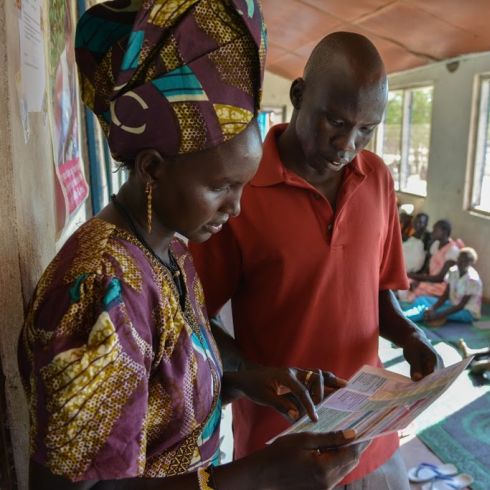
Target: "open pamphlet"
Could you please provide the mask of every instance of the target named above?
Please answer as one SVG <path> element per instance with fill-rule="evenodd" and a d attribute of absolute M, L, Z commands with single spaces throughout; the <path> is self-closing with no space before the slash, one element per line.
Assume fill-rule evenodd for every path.
<path fill-rule="evenodd" d="M 349 429 L 353 429 L 358 433 L 354 443 L 369 440 L 376 437 L 404 429 L 424 410 L 430 405 L 451 385 L 470 362 L 472 356 L 448 367 L 437 371 L 416 382 L 405 376 L 380 368 L 365 365 L 351 378 L 346 386 L 336 391 L 317 406 L 318 422 L 312 422 L 306 414 L 290 427 L 267 443 L 272 443 L 277 437 L 287 434 L 307 431 L 314 432 L 326 432 Z"/>

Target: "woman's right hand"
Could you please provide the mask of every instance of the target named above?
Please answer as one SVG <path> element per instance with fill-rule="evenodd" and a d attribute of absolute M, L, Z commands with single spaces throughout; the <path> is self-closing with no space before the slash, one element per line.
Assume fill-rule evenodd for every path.
<path fill-rule="evenodd" d="M 345 446 L 345 444 L 352 442 L 355 437 L 354 431 L 346 431 L 346 435 L 341 431 L 324 434 L 305 432 L 283 436 L 266 448 L 250 456 L 251 474 L 256 477 L 254 487 L 266 490 L 303 490 L 326 490 L 334 487 L 353 469 L 357 466 L 361 454 L 369 443 L 363 443 Z"/>

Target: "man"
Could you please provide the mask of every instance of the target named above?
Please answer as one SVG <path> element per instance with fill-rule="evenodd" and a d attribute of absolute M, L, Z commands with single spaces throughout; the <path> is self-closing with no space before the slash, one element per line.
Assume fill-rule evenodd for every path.
<path fill-rule="evenodd" d="M 222 231 L 204 244 L 192 248 L 196 266 L 201 277 L 210 314 L 215 315 L 230 297 L 232 302 L 236 342 L 221 334 L 220 341 L 225 362 L 240 369 L 249 362 L 270 365 L 320 368 L 349 379 L 363 364 L 379 365 L 378 338 L 380 334 L 403 348 L 415 380 L 433 371 L 438 361 L 437 355 L 417 328 L 403 317 L 390 290 L 407 288 L 393 181 L 387 168 L 378 156 L 363 150 L 383 116 L 387 95 L 387 82 L 384 67 L 378 52 L 369 40 L 357 34 L 338 32 L 325 37 L 314 50 L 302 76 L 293 82 L 290 95 L 294 110 L 290 124 L 273 127 L 265 142 L 263 157 L 257 174 L 243 193 L 241 215 L 224 226 Z M 350 488 L 395 489 L 402 490 L 409 487 L 399 455 L 393 458 L 398 446 L 397 435 L 375 439 L 362 456 L 359 465 L 344 481 Z M 235 457 L 243 457 L 288 426 L 288 422 L 268 409 L 241 400 L 234 407 Z"/>

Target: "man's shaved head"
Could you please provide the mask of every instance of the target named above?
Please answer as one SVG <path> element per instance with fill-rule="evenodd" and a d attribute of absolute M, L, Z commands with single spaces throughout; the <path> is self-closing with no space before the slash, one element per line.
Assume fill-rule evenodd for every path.
<path fill-rule="evenodd" d="M 306 64 L 303 77 L 306 81 L 319 75 L 323 75 L 327 71 L 332 74 L 332 70 L 337 70 L 342 71 L 346 74 L 354 75 L 356 79 L 365 83 L 375 83 L 380 80 L 385 81 L 386 79 L 384 64 L 379 53 L 373 43 L 364 36 L 355 33 L 347 32 L 335 32 L 323 38 L 313 50 Z"/>
<path fill-rule="evenodd" d="M 387 99 L 387 80 L 383 62 L 375 46 L 365 36 L 347 32 L 337 32 L 324 37 L 314 49 L 306 65 L 303 77 L 295 80 L 291 87 L 290 96 L 294 107 L 289 134 L 293 133 L 294 146 L 299 149 L 295 159 L 314 169 L 322 175 L 327 171 L 339 172 L 354 159 L 359 152 L 363 150 L 370 140 L 377 125 L 381 123 Z"/>

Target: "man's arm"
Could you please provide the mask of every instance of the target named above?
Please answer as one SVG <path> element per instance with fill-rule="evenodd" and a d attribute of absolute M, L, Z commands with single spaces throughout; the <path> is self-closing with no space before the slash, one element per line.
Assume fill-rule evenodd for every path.
<path fill-rule="evenodd" d="M 441 357 L 434 349 L 422 330 L 417 325 L 406 318 L 403 313 L 392 291 L 388 290 L 383 290 L 379 292 L 379 323 L 380 335 L 403 349 L 404 356 L 411 368 L 411 376 L 413 380 L 418 380 L 431 373 L 436 369 L 443 365 Z"/>
<path fill-rule="evenodd" d="M 219 349 L 223 364 L 224 371 L 233 372 L 239 371 L 256 366 L 256 364 L 246 359 L 242 353 L 235 339 L 227 332 L 222 320 L 221 316 L 218 314 L 210 319 L 211 328 L 214 338 L 217 343 Z"/>

